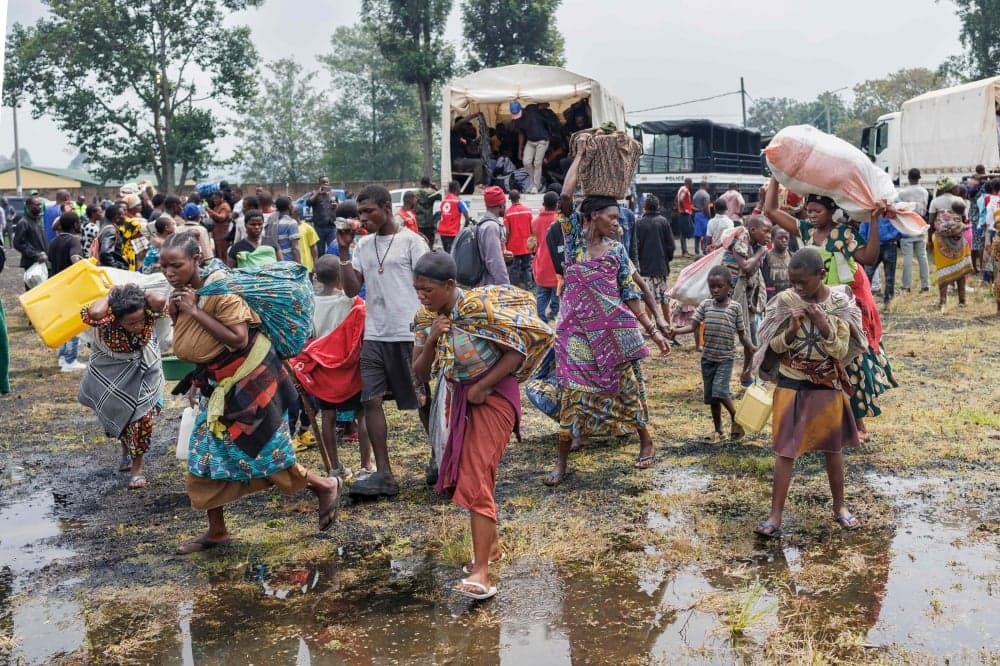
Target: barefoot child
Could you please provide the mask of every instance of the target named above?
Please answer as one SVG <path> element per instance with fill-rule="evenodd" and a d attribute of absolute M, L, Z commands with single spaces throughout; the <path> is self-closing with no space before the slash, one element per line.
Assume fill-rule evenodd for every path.
<path fill-rule="evenodd" d="M 708 283 L 712 298 L 704 300 L 695 311 L 690 325 L 672 329 L 671 336 L 693 332 L 700 324 L 704 323 L 704 344 L 702 352 L 701 365 L 704 388 L 704 401 L 711 406 L 714 428 L 714 432 L 705 438 L 708 443 L 718 443 L 724 440 L 721 411 L 724 406 L 731 418 L 731 439 L 737 441 L 743 437 L 745 431 L 734 421 L 735 411 L 730 388 L 735 351 L 734 338 L 738 336 L 744 348 L 744 365 L 740 380 L 746 384 L 750 378 L 749 368 L 754 349 L 750 342 L 741 305 L 731 299 L 732 287 L 730 270 L 723 265 L 718 265 L 709 270 Z"/>
<path fill-rule="evenodd" d="M 771 513 L 754 531 L 765 537 L 780 537 L 783 510 L 790 484 L 795 458 L 812 450 L 824 452 L 833 505 L 833 519 L 845 529 L 856 529 L 860 524 L 846 507 L 844 500 L 842 448 L 859 445 L 858 430 L 847 392 L 852 388 L 844 365 L 862 352 L 868 344 L 862 328 L 861 312 L 851 296 L 839 287 L 825 286 L 826 269 L 821 255 L 814 248 L 804 248 L 793 255 L 788 266 L 791 288 L 777 295 L 770 305 L 761 328 L 761 346 L 754 358 L 753 367 L 761 369 L 761 377 L 778 382 L 773 397 L 772 427 L 775 458 Z"/>
<path fill-rule="evenodd" d="M 336 423 L 345 412 L 359 413 L 361 409 L 360 349 L 365 319 L 365 301 L 359 297 L 347 297 L 341 288 L 339 260 L 333 255 L 323 255 L 315 262 L 315 277 L 319 284 L 315 297 L 315 309 L 313 321 L 313 339 L 292 363 L 297 377 L 307 391 L 316 398 L 322 414 L 321 436 L 332 467 L 331 475 L 346 479 L 351 476 L 350 470 L 340 463 L 337 450 Z M 371 448 L 362 416 L 358 425 L 362 471 L 374 472 L 371 457 Z"/>
<path fill-rule="evenodd" d="M 91 358 L 79 390 L 79 402 L 94 410 L 109 437 L 117 437 L 121 443 L 122 455 L 119 471 L 130 471 L 131 477 L 127 488 L 138 489 L 147 486 L 143 471 L 143 458 L 150 445 L 154 418 L 161 408 L 163 383 L 158 340 L 154 333 L 154 321 L 166 315 L 166 299 L 160 295 L 146 292 L 137 285 L 120 285 L 112 288 L 108 295 L 82 310 L 81 316 L 85 323 L 95 328 Z"/>

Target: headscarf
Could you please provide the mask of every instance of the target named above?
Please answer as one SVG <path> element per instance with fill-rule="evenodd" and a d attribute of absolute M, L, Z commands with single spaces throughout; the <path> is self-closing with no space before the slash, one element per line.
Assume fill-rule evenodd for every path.
<path fill-rule="evenodd" d="M 618 205 L 618 201 L 615 197 L 597 195 L 593 196 L 588 196 L 584 198 L 579 207 L 580 213 L 586 217 L 591 217 L 594 213 L 608 207 Z"/>
<path fill-rule="evenodd" d="M 937 180 L 936 185 L 936 189 L 939 191 L 943 190 L 946 191 L 951 191 L 955 187 L 956 183 L 950 176 L 943 176 Z"/>
<path fill-rule="evenodd" d="M 816 203 L 832 211 L 838 208 L 838 206 L 832 198 L 814 193 L 809 193 L 806 198 L 806 203 Z"/>

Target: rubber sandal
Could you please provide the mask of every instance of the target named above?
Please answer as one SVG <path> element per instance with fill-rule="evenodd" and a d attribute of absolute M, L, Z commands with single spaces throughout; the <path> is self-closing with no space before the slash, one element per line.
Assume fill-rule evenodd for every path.
<path fill-rule="evenodd" d="M 852 531 L 860 528 L 862 523 L 852 514 L 848 513 L 847 515 L 833 515 L 833 520 L 839 524 L 844 530 Z"/>
<path fill-rule="evenodd" d="M 745 431 L 742 427 L 738 426 L 734 426 L 731 430 L 730 435 L 730 442 L 741 442 L 746 435 Z"/>
<path fill-rule="evenodd" d="M 463 565 L 462 569 L 463 573 L 468 575 L 472 574 L 472 568 L 474 565 L 474 560 Z M 489 565 L 492 566 L 504 560 L 506 556 L 506 552 L 502 551 L 498 558 L 494 560 L 489 560 Z"/>
<path fill-rule="evenodd" d="M 774 525 L 768 521 L 765 520 L 756 527 L 754 531 L 757 535 L 767 538 L 779 538 L 782 536 L 782 532 L 781 528 Z"/>
<path fill-rule="evenodd" d="M 655 454 L 651 454 L 646 456 L 641 456 L 637 458 L 634 467 L 637 469 L 649 469 L 652 465 L 655 459 Z"/>
<path fill-rule="evenodd" d="M 128 456 L 123 456 L 120 458 L 118 472 L 131 472 L 131 458 Z"/>
<path fill-rule="evenodd" d="M 452 588 L 452 591 L 467 598 L 479 601 L 486 600 L 496 596 L 498 591 L 496 586 L 492 586 L 488 588 L 483 584 L 465 579 L 461 579 L 458 585 L 463 585 L 479 589 L 482 593 L 477 593 L 462 589 L 457 586 Z"/>
<path fill-rule="evenodd" d="M 722 442 L 722 434 L 718 432 L 713 432 L 712 434 L 703 436 L 699 439 L 702 443 L 711 444 L 718 444 Z"/>
<path fill-rule="evenodd" d="M 210 540 L 205 537 L 201 537 L 186 542 L 178 546 L 177 553 L 183 555 L 191 554 L 197 552 L 201 552 L 213 549 L 217 547 L 226 546 L 232 541 L 228 538 L 222 541 L 214 541 Z M 191 546 L 193 545 L 199 547 L 188 550 L 184 550 L 185 546 Z"/>
<path fill-rule="evenodd" d="M 144 488 L 147 486 L 147 481 L 145 476 L 140 474 L 135 476 L 131 477 L 130 481 L 126 487 L 131 490 L 136 490 Z"/>

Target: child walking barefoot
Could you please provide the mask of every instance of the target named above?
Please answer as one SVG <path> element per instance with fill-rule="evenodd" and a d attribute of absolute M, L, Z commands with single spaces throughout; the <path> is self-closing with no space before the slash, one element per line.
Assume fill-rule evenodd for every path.
<path fill-rule="evenodd" d="M 742 306 L 731 299 L 732 287 L 730 272 L 724 265 L 711 268 L 707 281 L 712 298 L 704 300 L 694 312 L 691 324 L 671 329 L 671 338 L 678 334 L 692 333 L 703 323 L 704 331 L 701 365 L 704 388 L 704 402 L 711 407 L 714 429 L 713 433 L 704 438 L 709 443 L 718 443 L 725 440 L 722 423 L 722 407 L 729 413 L 731 421 L 731 439 L 737 441 L 743 437 L 745 431 L 734 421 L 735 409 L 730 388 L 735 354 L 734 338 L 738 336 L 744 348 L 744 364 L 740 379 L 745 385 L 750 379 L 750 363 L 755 349 L 749 341 Z"/>
<path fill-rule="evenodd" d="M 790 289 L 781 292 L 770 304 L 760 331 L 761 347 L 754 359 L 754 367 L 761 369 L 761 375 L 778 382 L 773 397 L 772 427 L 775 464 L 770 515 L 754 529 L 757 534 L 767 537 L 780 537 L 783 511 L 790 484 L 795 458 L 810 451 L 822 451 L 826 457 L 826 466 L 833 502 L 833 519 L 845 529 L 856 529 L 860 523 L 847 508 L 844 498 L 844 471 L 842 449 L 859 445 L 857 425 L 845 389 L 851 390 L 844 364 L 865 350 L 867 342 L 861 327 L 861 313 L 851 297 L 839 288 L 832 289 L 823 284 L 826 272 L 821 254 L 813 248 L 805 248 L 794 254 L 789 263 Z"/>

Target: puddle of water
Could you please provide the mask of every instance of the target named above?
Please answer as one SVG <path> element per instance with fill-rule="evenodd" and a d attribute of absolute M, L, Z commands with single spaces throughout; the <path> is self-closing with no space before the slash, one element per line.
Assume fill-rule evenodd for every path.
<path fill-rule="evenodd" d="M 1000 623 L 996 618 L 1000 588 L 1000 567 L 996 539 L 976 540 L 971 533 L 974 523 L 966 514 L 953 514 L 946 508 L 940 508 L 939 499 L 955 488 L 947 480 L 926 478 L 900 480 L 895 478 L 869 475 L 871 482 L 895 498 L 900 507 L 899 526 L 892 541 L 888 580 L 877 623 L 868 634 L 868 641 L 876 645 L 897 645 L 939 656 L 960 656 L 970 649 L 1000 645 Z"/>
<path fill-rule="evenodd" d="M 20 663 L 47 663 L 57 656 L 74 650 L 85 642 L 85 628 L 80 607 L 73 597 L 73 588 L 80 582 L 77 578 L 52 584 L 41 572 L 50 564 L 75 555 L 74 551 L 59 544 L 58 538 L 63 532 L 80 526 L 82 522 L 56 518 L 54 512 L 61 499 L 48 490 L 37 490 L 24 499 L 11 502 L 0 508 L 0 612 L 0 644 L 5 639 L 13 643 L 12 656 Z M 2 622 L 5 615 L 10 621 Z"/>

